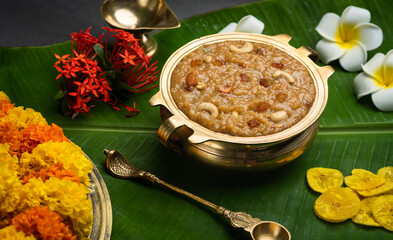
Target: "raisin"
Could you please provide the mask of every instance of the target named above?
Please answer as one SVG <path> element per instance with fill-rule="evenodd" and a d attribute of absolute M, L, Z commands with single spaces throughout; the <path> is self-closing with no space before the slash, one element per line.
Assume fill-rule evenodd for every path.
<path fill-rule="evenodd" d="M 286 98 L 287 100 L 288 94 L 284 92 L 280 92 L 277 94 L 276 95 L 277 102 L 278 101 L 281 103 L 285 102 Z"/>
<path fill-rule="evenodd" d="M 249 80 L 249 79 L 246 74 L 242 73 L 240 73 L 240 80 L 244 82 L 248 82 Z"/>
<path fill-rule="evenodd" d="M 257 48 L 259 49 L 255 49 L 254 51 L 256 54 L 265 55 L 265 52 L 263 48 Z"/>
<path fill-rule="evenodd" d="M 187 88 L 194 87 L 198 84 L 198 79 L 196 75 L 197 74 L 195 74 L 191 72 L 192 73 L 188 73 L 186 77 L 186 84 Z"/>
<path fill-rule="evenodd" d="M 269 80 L 265 78 L 261 78 L 259 82 L 259 84 L 265 87 L 266 88 L 270 86 L 271 84 Z"/>
<path fill-rule="evenodd" d="M 235 89 L 230 85 L 226 85 L 224 88 L 217 90 L 221 93 L 226 93 L 226 94 L 230 93 Z"/>
<path fill-rule="evenodd" d="M 190 66 L 192 67 L 195 67 L 201 65 L 202 64 L 202 60 L 200 59 L 195 59 L 197 60 L 193 60 L 190 62 Z"/>
<path fill-rule="evenodd" d="M 216 66 L 222 66 L 224 64 L 222 60 L 218 59 L 214 59 L 212 62 L 213 65 Z"/>
<path fill-rule="evenodd" d="M 257 107 L 256 111 L 261 113 L 262 112 L 266 112 L 269 108 L 270 107 L 268 103 L 264 102 L 263 102 L 261 103 L 260 103 Z"/>
<path fill-rule="evenodd" d="M 284 64 L 275 62 L 274 62 L 270 65 L 273 67 L 281 70 L 282 68 L 283 70 Z"/>
<path fill-rule="evenodd" d="M 247 125 L 248 123 L 248 125 L 251 129 L 259 126 L 260 125 L 260 121 L 256 119 L 250 119 L 252 120 L 248 121 Z"/>

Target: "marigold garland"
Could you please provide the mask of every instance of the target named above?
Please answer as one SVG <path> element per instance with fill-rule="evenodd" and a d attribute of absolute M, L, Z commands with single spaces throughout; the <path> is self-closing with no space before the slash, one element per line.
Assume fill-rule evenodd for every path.
<path fill-rule="evenodd" d="M 10 225 L 6 227 L 1 229 L 0 230 L 0 239 L 13 240 L 33 240 L 37 239 L 33 236 L 26 236 L 26 234 L 24 232 L 20 231 L 17 230 L 14 225 Z"/>
<path fill-rule="evenodd" d="M 58 164 L 53 164 L 48 167 L 49 168 L 42 169 L 38 171 L 33 171 L 29 172 L 29 174 L 22 179 L 22 184 L 26 184 L 30 179 L 35 178 L 39 178 L 44 182 L 49 179 L 49 178 L 54 177 L 61 179 L 63 179 L 78 183 L 79 184 L 80 178 L 72 171 L 64 169 L 62 163 L 56 163 Z"/>
<path fill-rule="evenodd" d="M 41 113 L 37 112 L 30 108 L 23 109 L 25 108 L 20 106 L 21 107 L 15 107 L 9 110 L 7 115 L 0 119 L 0 122 L 10 122 L 14 123 L 17 128 L 20 129 L 24 128 L 28 126 L 28 124 L 32 124 L 47 125 L 47 122 Z"/>
<path fill-rule="evenodd" d="M 90 180 L 88 174 L 92 171 L 93 165 L 86 157 L 81 149 L 66 138 L 61 128 L 55 124 L 49 125 L 40 113 L 28 108 L 14 107 L 6 94 L 0 91 L 0 235 L 0 239 L 88 239 L 93 224 L 92 203 L 88 197 Z M 70 228 L 61 222 L 70 222 Z"/>
<path fill-rule="evenodd" d="M 33 235 L 37 238 L 45 240 L 76 240 L 76 236 L 73 236 L 69 226 L 65 224 L 63 219 L 60 214 L 49 210 L 49 208 L 45 206 L 39 206 L 25 211 L 17 215 L 12 219 L 12 223 L 18 231 L 22 231 L 27 235 Z"/>

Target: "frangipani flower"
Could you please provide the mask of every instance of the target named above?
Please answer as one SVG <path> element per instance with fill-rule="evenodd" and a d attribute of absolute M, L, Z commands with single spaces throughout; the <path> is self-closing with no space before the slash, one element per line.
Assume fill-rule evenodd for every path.
<path fill-rule="evenodd" d="M 376 107 L 382 111 L 393 111 L 393 50 L 390 50 L 386 55 L 378 53 L 366 63 L 367 64 L 362 65 L 363 72 L 357 75 L 354 80 L 354 89 L 358 99 L 366 95 L 371 94 L 371 98 Z"/>
<path fill-rule="evenodd" d="M 240 19 L 238 23 L 233 22 L 229 24 L 223 29 L 218 33 L 240 32 L 243 32 L 261 34 L 264 28 L 264 23 L 258 19 L 251 15 L 247 15 Z"/>
<path fill-rule="evenodd" d="M 361 65 L 367 61 L 367 51 L 375 49 L 381 45 L 383 38 L 382 30 L 377 26 L 371 23 L 370 24 L 371 14 L 367 9 L 352 6 L 348 6 L 342 13 L 341 17 L 334 13 L 328 13 L 323 16 L 315 30 L 324 38 L 316 44 L 316 50 L 320 55 L 321 60 L 326 64 L 334 60 L 339 59 L 340 64 L 345 70 L 353 72 L 361 70 Z"/>

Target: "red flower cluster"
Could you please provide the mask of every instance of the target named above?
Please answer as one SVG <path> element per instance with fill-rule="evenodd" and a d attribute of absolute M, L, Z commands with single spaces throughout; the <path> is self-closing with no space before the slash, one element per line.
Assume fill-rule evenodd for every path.
<path fill-rule="evenodd" d="M 103 27 L 107 31 L 105 43 L 102 40 L 104 33 L 98 39 L 90 34 L 90 28 L 84 32 L 75 33 L 71 34 L 73 52 L 71 57 L 69 54 L 62 56 L 55 54 L 57 60 L 54 65 L 59 74 L 56 79 L 62 79 L 63 81 L 59 83 L 61 91 L 60 94 L 67 106 L 66 110 L 73 118 L 80 113 L 89 113 L 94 106 L 90 103 L 93 101 L 99 101 L 109 103 L 115 110 L 120 110 L 119 106 L 123 107 L 131 113 L 126 116 L 130 116 L 140 111 L 135 109 L 135 101 L 133 107 L 122 105 L 119 101 L 122 96 L 146 91 L 158 86 L 154 83 L 158 80 L 157 62 L 150 65 L 151 57 L 147 57 L 142 49 L 139 45 L 139 40 L 129 33 L 125 31 Z M 109 44 L 109 37 L 114 38 L 114 44 Z"/>

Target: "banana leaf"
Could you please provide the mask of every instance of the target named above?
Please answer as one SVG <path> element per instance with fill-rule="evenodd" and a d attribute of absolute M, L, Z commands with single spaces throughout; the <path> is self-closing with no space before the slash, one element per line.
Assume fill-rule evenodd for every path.
<path fill-rule="evenodd" d="M 60 103 L 53 98 L 59 88 L 55 79 L 57 74 L 53 66 L 55 61 L 54 53 L 61 55 L 71 52 L 70 42 L 41 47 L 0 48 L 0 90 L 4 91 L 16 105 L 29 107 L 41 112 L 46 119 L 62 127 L 67 137 L 80 146 L 93 161 L 103 176 L 110 194 L 113 212 L 112 240 L 129 239 L 181 239 L 200 240 L 216 239 L 227 240 L 250 239 L 249 234 L 241 229 L 232 228 L 227 220 L 206 207 L 153 184 L 114 178 L 106 171 L 104 149 L 117 149 L 138 167 L 151 172 L 166 181 L 219 205 L 234 211 L 244 211 L 260 219 L 276 221 L 287 227 L 294 239 L 392 239 L 392 233 L 381 228 L 361 226 L 349 220 L 336 224 L 321 221 L 313 212 L 313 204 L 319 195 L 309 188 L 305 179 L 306 170 L 318 166 L 339 169 L 346 177 L 355 168 L 362 168 L 375 172 L 383 166 L 393 165 L 393 112 L 379 112 L 368 98 L 357 101 L 352 88 L 352 82 L 357 73 L 346 72 L 335 62 L 331 63 L 336 71 L 329 80 L 329 99 L 325 110 L 321 117 L 320 131 L 310 148 L 291 164 L 270 172 L 237 172 L 209 167 L 182 154 L 176 153 L 160 144 L 156 138 L 156 133 L 161 121 L 158 108 L 149 107 L 148 101 L 157 89 L 141 94 L 134 94 L 129 103 L 136 102 L 136 107 L 142 111 L 134 117 L 126 118 L 124 112 L 115 111 L 105 104 L 98 104 L 92 111 L 93 116 L 82 116 L 72 120 L 61 114 Z M 379 48 L 368 53 L 370 58 L 377 52 L 387 53 L 392 46 L 390 41 L 393 37 L 393 25 L 391 0 L 266 0 L 201 15 L 184 20 L 180 28 L 158 32 L 153 35 L 160 47 L 154 57 L 162 68 L 166 60 L 175 50 L 193 39 L 217 32 L 231 22 L 236 22 L 243 16 L 251 14 L 265 22 L 264 34 L 273 35 L 285 33 L 293 37 L 290 43 L 295 47 L 306 46 L 314 47 L 321 38 L 314 29 L 323 15 L 328 12 L 340 14 L 347 6 L 352 5 L 369 9 L 372 17 L 371 22 L 381 27 L 384 34 L 384 42 Z"/>

